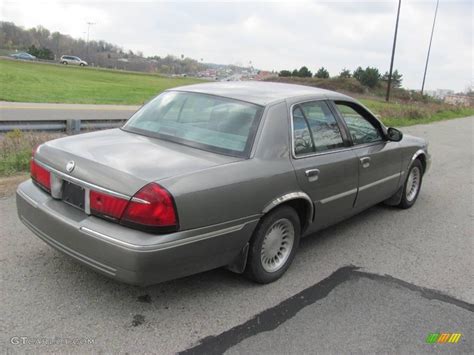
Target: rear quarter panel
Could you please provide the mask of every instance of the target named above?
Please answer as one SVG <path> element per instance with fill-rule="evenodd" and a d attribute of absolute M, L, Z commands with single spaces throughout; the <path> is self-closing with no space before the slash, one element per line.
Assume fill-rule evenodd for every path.
<path fill-rule="evenodd" d="M 163 186 L 167 188 L 174 196 L 179 216 L 180 226 L 182 230 L 220 223 L 250 216 L 259 216 L 266 205 L 278 197 L 290 192 L 299 191 L 295 175 L 289 159 L 289 145 L 287 107 L 285 102 L 266 107 L 254 146 L 253 155 L 248 159 L 214 167 L 197 172 L 157 181 Z"/>

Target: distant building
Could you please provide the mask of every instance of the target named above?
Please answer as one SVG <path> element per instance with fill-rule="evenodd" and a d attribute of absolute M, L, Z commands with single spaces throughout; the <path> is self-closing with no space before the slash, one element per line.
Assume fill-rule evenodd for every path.
<path fill-rule="evenodd" d="M 451 95 L 446 95 L 444 98 L 444 102 L 450 104 L 464 106 L 474 106 L 474 98 L 470 96 L 466 95 L 458 94 L 453 94 Z"/>
<path fill-rule="evenodd" d="M 443 99 L 448 95 L 454 95 L 454 91 L 449 89 L 435 89 L 437 90 L 432 90 L 426 91 L 426 94 L 435 98 L 439 99 Z"/>
<path fill-rule="evenodd" d="M 254 78 L 254 80 L 264 80 L 268 78 L 276 76 L 275 74 L 269 71 L 265 71 L 261 70 L 263 71 L 259 71 L 257 75 Z"/>

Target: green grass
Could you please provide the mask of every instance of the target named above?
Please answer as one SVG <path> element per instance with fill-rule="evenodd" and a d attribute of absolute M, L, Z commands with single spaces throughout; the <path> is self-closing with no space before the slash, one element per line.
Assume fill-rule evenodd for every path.
<path fill-rule="evenodd" d="M 123 72 L 114 70 L 91 68 L 87 68 L 15 61 L 11 60 L 0 60 L 0 100 L 22 102 L 76 103 L 101 104 L 134 104 L 139 105 L 166 89 L 173 87 L 201 82 L 197 79 L 185 78 L 170 78 L 157 75 L 131 72 Z"/>
<path fill-rule="evenodd" d="M 470 107 L 464 107 L 432 102 L 428 103 L 418 102 L 411 103 L 401 102 L 388 102 L 371 99 L 360 99 L 360 101 L 383 121 L 386 126 L 400 127 L 418 124 L 424 124 L 449 119 L 470 116 L 474 116 L 474 108 Z"/>

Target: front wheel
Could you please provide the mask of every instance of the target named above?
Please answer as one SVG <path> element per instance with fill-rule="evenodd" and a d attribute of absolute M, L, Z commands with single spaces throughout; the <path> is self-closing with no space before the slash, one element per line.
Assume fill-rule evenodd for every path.
<path fill-rule="evenodd" d="M 245 273 L 247 277 L 256 282 L 263 284 L 273 282 L 282 276 L 290 266 L 294 258 L 299 243 L 301 230 L 299 218 L 295 210 L 288 206 L 283 206 L 276 209 L 265 216 L 254 232 L 250 244 L 249 253 Z"/>
<path fill-rule="evenodd" d="M 84 63 L 80 63 L 80 66 L 83 67 L 86 65 Z"/>
<path fill-rule="evenodd" d="M 423 175 L 423 167 L 419 159 L 416 159 L 412 164 L 409 169 L 405 183 L 403 189 L 402 197 L 398 207 L 405 209 L 412 207 L 415 203 L 418 197 L 421 187 Z"/>

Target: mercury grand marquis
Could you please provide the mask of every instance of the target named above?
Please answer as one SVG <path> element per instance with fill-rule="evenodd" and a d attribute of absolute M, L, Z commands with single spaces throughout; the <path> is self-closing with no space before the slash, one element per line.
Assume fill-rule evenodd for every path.
<path fill-rule="evenodd" d="M 99 131 L 52 140 L 36 148 L 31 159 L 31 179 L 19 185 L 17 192 L 18 217 L 36 235 L 51 246 L 99 272 L 126 283 L 148 285 L 224 266 L 259 283 L 273 282 L 283 275 L 294 259 L 300 239 L 381 202 L 406 209 L 413 206 L 420 192 L 423 176 L 431 164 L 426 140 L 406 135 L 394 128 L 387 128 L 367 109 L 353 98 L 331 91 L 289 84 L 249 82 L 230 82 L 191 85 L 167 90 L 143 106 L 121 128 Z"/>

